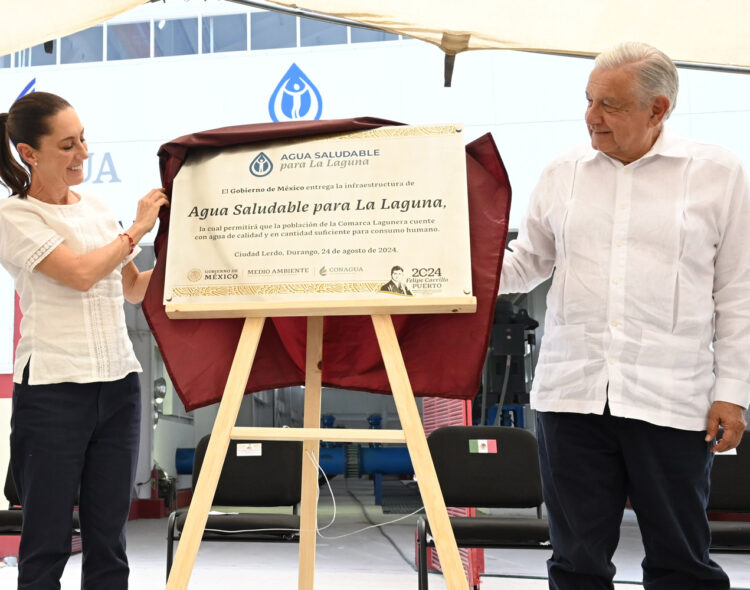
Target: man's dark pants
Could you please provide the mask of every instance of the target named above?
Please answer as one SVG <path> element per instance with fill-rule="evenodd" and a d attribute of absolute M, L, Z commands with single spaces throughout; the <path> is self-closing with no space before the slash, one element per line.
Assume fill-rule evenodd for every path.
<path fill-rule="evenodd" d="M 549 586 L 551 590 L 612 590 L 615 568 L 611 560 L 619 540 L 620 527 L 626 502 L 629 498 L 638 520 L 646 552 L 642 565 L 644 590 L 727 590 L 730 582 L 722 569 L 709 558 L 710 532 L 706 515 L 712 460 L 709 443 L 704 442 L 705 433 L 656 426 L 643 421 L 614 417 L 606 410 L 604 415 L 542 412 L 538 414 L 540 457 L 545 503 L 549 514 L 553 555 L 548 562 Z"/>
<path fill-rule="evenodd" d="M 60 578 L 71 551 L 72 516 L 75 497 L 80 485 L 79 509 L 82 541 L 82 590 L 123 590 L 127 588 L 129 571 L 125 550 L 125 526 L 128 517 L 138 451 L 140 419 L 140 386 L 137 374 L 132 373 L 119 381 L 85 384 L 65 383 L 45 385 L 16 384 L 14 388 L 11 439 L 11 466 L 24 511 L 23 529 L 19 555 L 18 590 L 59 590 Z"/>

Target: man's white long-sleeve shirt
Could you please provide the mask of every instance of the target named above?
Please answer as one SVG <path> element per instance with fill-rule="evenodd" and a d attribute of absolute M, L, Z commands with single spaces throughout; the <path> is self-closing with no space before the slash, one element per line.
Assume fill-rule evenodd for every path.
<path fill-rule="evenodd" d="M 663 130 L 652 149 L 637 161 L 625 165 L 589 147 L 573 148 L 547 166 L 532 196 L 518 235 L 504 256 L 500 292 L 527 292 L 555 272 L 548 296 L 544 333 L 530 405 L 537 410 L 601 414 L 608 400 L 611 414 L 687 430 L 704 430 L 711 402 L 721 400 L 747 407 L 750 400 L 750 189 L 746 173 L 737 157 L 721 147 L 676 138 Z"/>

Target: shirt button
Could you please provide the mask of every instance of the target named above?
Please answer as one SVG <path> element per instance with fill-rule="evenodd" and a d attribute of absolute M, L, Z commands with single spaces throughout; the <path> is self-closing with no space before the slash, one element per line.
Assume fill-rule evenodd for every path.
<path fill-rule="evenodd" d="M 614 285 L 619 285 L 620 283 L 620 279 L 618 278 L 616 278 L 612 281 Z"/>
<path fill-rule="evenodd" d="M 610 326 L 616 327 L 620 325 L 619 321 L 617 320 L 611 320 L 610 324 L 612 325 Z"/>
<path fill-rule="evenodd" d="M 627 208 L 627 204 L 623 204 L 625 203 L 621 204 L 620 204 L 619 208 L 622 210 L 628 209 Z"/>
<path fill-rule="evenodd" d="M 608 357 L 608 362 L 610 365 L 614 365 L 616 363 L 616 359 L 613 357 Z"/>
<path fill-rule="evenodd" d="M 616 246 L 618 247 L 622 247 L 624 244 L 625 243 L 621 240 L 619 240 L 616 242 Z"/>

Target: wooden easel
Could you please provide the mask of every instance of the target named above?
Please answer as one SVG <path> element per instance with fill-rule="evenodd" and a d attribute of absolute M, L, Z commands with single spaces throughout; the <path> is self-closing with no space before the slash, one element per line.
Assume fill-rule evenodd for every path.
<path fill-rule="evenodd" d="M 167 306 L 168 316 L 175 318 L 246 317 L 195 490 L 167 584 L 166 590 L 186 590 L 189 581 L 230 440 L 239 439 L 303 441 L 302 490 L 300 512 L 300 538 L 298 590 L 313 590 L 316 544 L 318 472 L 308 455 L 318 459 L 319 444 L 322 439 L 333 442 L 405 442 L 412 461 L 448 590 L 468 590 L 468 586 L 405 366 L 391 318 L 390 313 L 451 313 L 476 311 L 476 301 L 474 297 L 417 299 L 399 297 L 398 302 L 381 299 L 363 301 L 331 302 L 305 306 L 276 304 L 217 307 L 203 304 Z M 401 424 L 403 430 L 320 429 L 322 381 L 323 321 L 325 315 L 371 315 Z M 287 428 L 235 427 L 236 421 L 266 317 L 307 316 L 306 374 L 303 428 Z"/>

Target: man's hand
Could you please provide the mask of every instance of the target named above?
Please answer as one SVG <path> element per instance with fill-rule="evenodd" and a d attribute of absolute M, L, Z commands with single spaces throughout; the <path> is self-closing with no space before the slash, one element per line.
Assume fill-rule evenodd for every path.
<path fill-rule="evenodd" d="M 723 435 L 720 441 L 712 447 L 712 452 L 723 452 L 737 447 L 741 439 L 746 426 L 745 411 L 743 407 L 729 402 L 719 401 L 715 401 L 712 405 L 709 414 L 707 426 L 707 434 L 705 439 L 708 443 L 716 438 L 720 425 L 724 430 Z"/>

